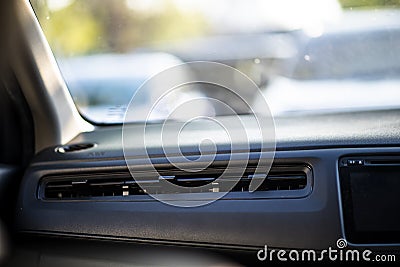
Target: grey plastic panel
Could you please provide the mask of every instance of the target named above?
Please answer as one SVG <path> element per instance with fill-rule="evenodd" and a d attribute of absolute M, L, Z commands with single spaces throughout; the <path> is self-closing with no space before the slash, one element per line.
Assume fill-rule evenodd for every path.
<path fill-rule="evenodd" d="M 265 245 L 278 248 L 291 248 L 324 249 L 330 246 L 334 246 L 337 239 L 343 236 L 338 185 L 338 160 L 341 156 L 356 154 L 384 154 L 399 153 L 400 120 L 397 111 L 298 117 L 277 120 L 277 151 L 274 164 L 307 164 L 313 169 L 313 187 L 311 193 L 304 198 L 286 199 L 273 198 L 247 199 L 231 199 L 229 193 L 225 198 L 206 206 L 194 208 L 177 208 L 147 198 L 140 201 L 127 199 L 103 201 L 48 202 L 37 199 L 37 190 L 40 178 L 46 175 L 75 172 L 107 170 L 126 168 L 123 157 L 121 139 L 121 126 L 101 127 L 90 133 L 83 133 L 69 144 L 96 143 L 95 147 L 81 151 L 66 153 L 56 153 L 56 147 L 51 147 L 38 154 L 27 171 L 21 185 L 17 216 L 18 227 L 20 231 L 68 236 L 81 236 L 94 238 L 131 240 L 156 243 L 167 243 L 225 247 L 258 248 Z M 160 164 L 167 163 L 156 144 L 150 143 L 148 148 L 153 162 Z M 216 160 L 226 160 L 224 144 L 217 144 L 221 150 Z M 196 147 L 183 147 L 184 153 L 197 154 Z M 250 158 L 258 158 L 257 146 L 254 146 Z M 159 131 L 161 126 L 156 123 L 150 127 L 149 131 Z M 129 125 L 141 129 L 140 125 Z M 205 128 L 198 124 L 198 129 Z"/>
<path fill-rule="evenodd" d="M 400 145 L 400 110 L 386 110 L 382 111 L 350 113 L 318 115 L 296 116 L 275 119 L 276 133 L 276 150 L 281 151 L 320 149 L 326 148 L 367 147 L 394 147 Z M 123 158 L 122 145 L 122 131 L 121 126 L 109 126 L 105 127 L 99 127 L 92 132 L 82 133 L 68 144 L 97 143 L 96 147 L 79 152 L 65 153 L 55 153 L 56 147 L 47 148 L 36 156 L 34 161 L 38 163 L 61 162 L 65 160 L 90 160 Z M 148 151 L 152 154 L 162 154 L 162 149 L 156 141 L 147 140 Z M 193 132 L 193 140 L 199 135 L 204 136 L 200 131 L 207 131 L 209 126 L 201 121 L 193 122 L 198 130 Z M 164 125 L 160 124 L 150 124 L 145 130 L 150 134 L 159 133 Z M 247 126 L 258 128 L 251 116 L 242 116 L 241 119 L 246 121 Z M 181 148 L 184 153 L 195 153 L 198 145 Z M 132 132 L 137 131 L 143 131 L 143 126 L 139 123 L 126 126 L 132 128 Z M 231 148 L 226 144 L 216 143 L 219 148 Z M 220 118 L 229 125 L 229 117 Z M 139 143 L 135 145 L 140 149 L 144 145 Z M 256 142 L 252 147 L 257 150 Z M 247 140 L 244 136 L 243 143 Z"/>
<path fill-rule="evenodd" d="M 337 168 L 336 160 L 344 150 L 326 150 L 278 152 L 275 162 L 280 164 L 297 163 L 305 163 L 312 166 L 314 175 L 313 190 L 309 196 L 299 199 L 279 199 L 233 200 L 223 199 L 206 206 L 195 208 L 177 208 L 153 201 L 134 202 L 130 201 L 69 202 L 58 203 L 41 201 L 37 197 L 37 187 L 39 180 L 43 175 L 62 172 L 119 168 L 125 164 L 123 160 L 79 162 L 46 165 L 42 164 L 34 165 L 26 175 L 20 193 L 22 197 L 18 212 L 19 230 L 27 231 L 81 235 L 154 241 L 174 241 L 184 243 L 194 243 L 210 245 L 247 246 L 262 246 L 266 244 L 272 247 L 301 248 L 323 248 L 333 244 L 341 236 L 336 177 Z M 346 153 L 354 151 L 350 149 Z"/>

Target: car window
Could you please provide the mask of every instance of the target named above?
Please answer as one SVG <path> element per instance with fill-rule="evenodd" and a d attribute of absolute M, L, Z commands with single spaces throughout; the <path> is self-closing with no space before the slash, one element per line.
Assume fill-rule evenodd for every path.
<path fill-rule="evenodd" d="M 142 85 L 154 75 L 174 66 L 194 61 L 211 61 L 228 65 L 244 73 L 259 87 L 274 116 L 292 116 L 296 114 L 395 108 L 399 107 L 400 91 L 396 89 L 400 86 L 400 55 L 398 44 L 400 37 L 399 4 L 395 1 L 327 0 L 284 0 L 278 1 L 212 0 L 113 0 L 107 1 L 85 0 L 31 0 L 33 7 L 51 47 L 67 85 L 81 114 L 90 121 L 100 123 L 121 123 L 131 99 Z M 149 120 L 164 120 L 179 105 L 194 98 L 215 99 L 225 102 L 240 114 L 251 113 L 253 109 L 236 106 L 235 98 L 227 93 L 209 86 L 196 86 L 169 100 Z M 155 91 L 149 88 L 133 108 L 140 113 L 153 104 Z M 211 116 L 227 115 L 210 102 L 197 107 L 198 115 Z M 257 109 L 266 103 L 256 94 L 243 87 L 243 95 Z M 196 70 L 189 70 L 184 75 L 197 77 Z M 227 80 L 235 81 L 235 77 L 223 77 Z"/>

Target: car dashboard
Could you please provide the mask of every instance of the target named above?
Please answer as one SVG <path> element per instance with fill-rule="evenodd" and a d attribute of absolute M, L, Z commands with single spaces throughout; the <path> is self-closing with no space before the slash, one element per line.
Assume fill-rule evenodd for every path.
<path fill-rule="evenodd" d="M 256 147 L 252 148 L 246 170 L 235 188 L 220 199 L 207 205 L 196 207 L 177 207 L 160 202 L 149 196 L 133 182 L 124 158 L 121 135 L 122 126 L 98 127 L 95 131 L 81 134 L 64 147 L 51 147 L 38 154 L 27 171 L 21 185 L 17 214 L 17 226 L 20 232 L 34 235 L 116 241 L 130 241 L 136 243 L 256 251 L 265 246 L 282 249 L 310 249 L 321 250 L 335 245 L 338 239 L 344 238 L 351 247 L 396 248 L 400 244 L 399 233 L 398 198 L 399 148 L 400 127 L 399 111 L 393 110 L 276 118 L 276 151 L 274 160 L 265 182 L 254 192 L 248 192 L 248 181 L 251 177 L 253 162 L 264 161 Z M 198 185 L 199 175 L 194 176 L 176 169 L 159 152 L 150 150 L 150 157 L 160 176 L 152 179 L 155 187 L 163 177 L 168 177 L 176 183 L 183 182 L 187 187 Z M 227 155 L 236 151 L 219 151 L 211 164 L 199 177 L 213 177 L 226 167 Z M 160 191 L 159 194 L 169 195 L 172 201 L 187 197 L 194 201 L 212 196 L 216 190 L 204 192 L 197 191 L 181 194 Z M 378 213 L 383 220 L 377 220 L 371 212 Z M 199 152 L 194 148 L 193 154 L 186 151 L 189 156 L 194 156 Z M 156 125 L 149 130 L 159 131 L 161 127 Z M 193 161 L 188 167 L 195 168 L 198 162 Z M 129 127 L 140 127 L 132 123 Z"/>

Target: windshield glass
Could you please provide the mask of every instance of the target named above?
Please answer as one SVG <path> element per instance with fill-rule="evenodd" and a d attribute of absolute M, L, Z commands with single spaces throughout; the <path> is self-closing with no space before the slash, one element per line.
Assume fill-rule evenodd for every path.
<path fill-rule="evenodd" d="M 396 108 L 400 105 L 400 19 L 400 1 L 332 0 L 270 0 L 112 0 L 30 0 L 55 56 L 68 88 L 81 114 L 87 119 L 96 123 L 121 123 L 132 96 L 149 78 L 169 68 L 186 62 L 199 61 L 211 61 L 225 64 L 235 68 L 247 75 L 260 89 L 274 116 L 290 116 L 297 114 Z M 211 86 L 197 86 L 186 91 L 184 96 L 173 96 L 177 104 L 196 97 L 222 99 L 235 107 L 235 98 Z M 151 106 L 154 93 L 150 88 L 133 107 L 139 113 Z M 196 108 L 201 114 L 217 116 L 225 114 L 210 103 L 204 103 Z M 165 107 L 149 119 L 157 121 L 164 120 L 175 106 L 165 101 Z M 256 107 L 263 104 L 258 95 L 243 87 L 243 94 Z M 249 109 L 237 107 L 239 114 L 251 113 Z M 195 70 L 181 75 L 197 75 Z"/>

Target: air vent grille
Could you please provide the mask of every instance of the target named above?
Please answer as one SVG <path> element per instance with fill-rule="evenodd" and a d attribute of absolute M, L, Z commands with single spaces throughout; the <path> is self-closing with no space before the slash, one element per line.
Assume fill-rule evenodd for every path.
<path fill-rule="evenodd" d="M 39 191 L 39 197 L 52 200 L 59 199 L 80 199 L 102 197 L 122 197 L 140 195 L 145 195 L 146 193 L 136 182 L 127 170 L 123 172 L 91 173 L 86 173 L 70 175 L 50 176 L 43 178 Z M 223 173 L 223 168 L 212 168 L 200 173 L 173 172 L 169 171 L 160 172 L 160 176 L 147 180 L 147 188 L 151 187 L 156 194 L 174 194 L 178 192 L 168 192 L 162 185 L 167 181 L 183 187 L 190 188 L 190 193 L 203 193 L 226 192 L 223 182 L 228 182 L 229 178 L 224 178 L 218 183 L 214 181 Z M 257 191 L 300 191 L 310 186 L 311 180 L 310 168 L 305 166 L 292 166 L 280 167 L 274 166 L 271 170 L 268 175 Z M 231 192 L 248 192 L 250 183 L 254 175 L 254 169 L 248 168 Z M 210 183 L 212 186 L 205 191 L 199 187 Z"/>

